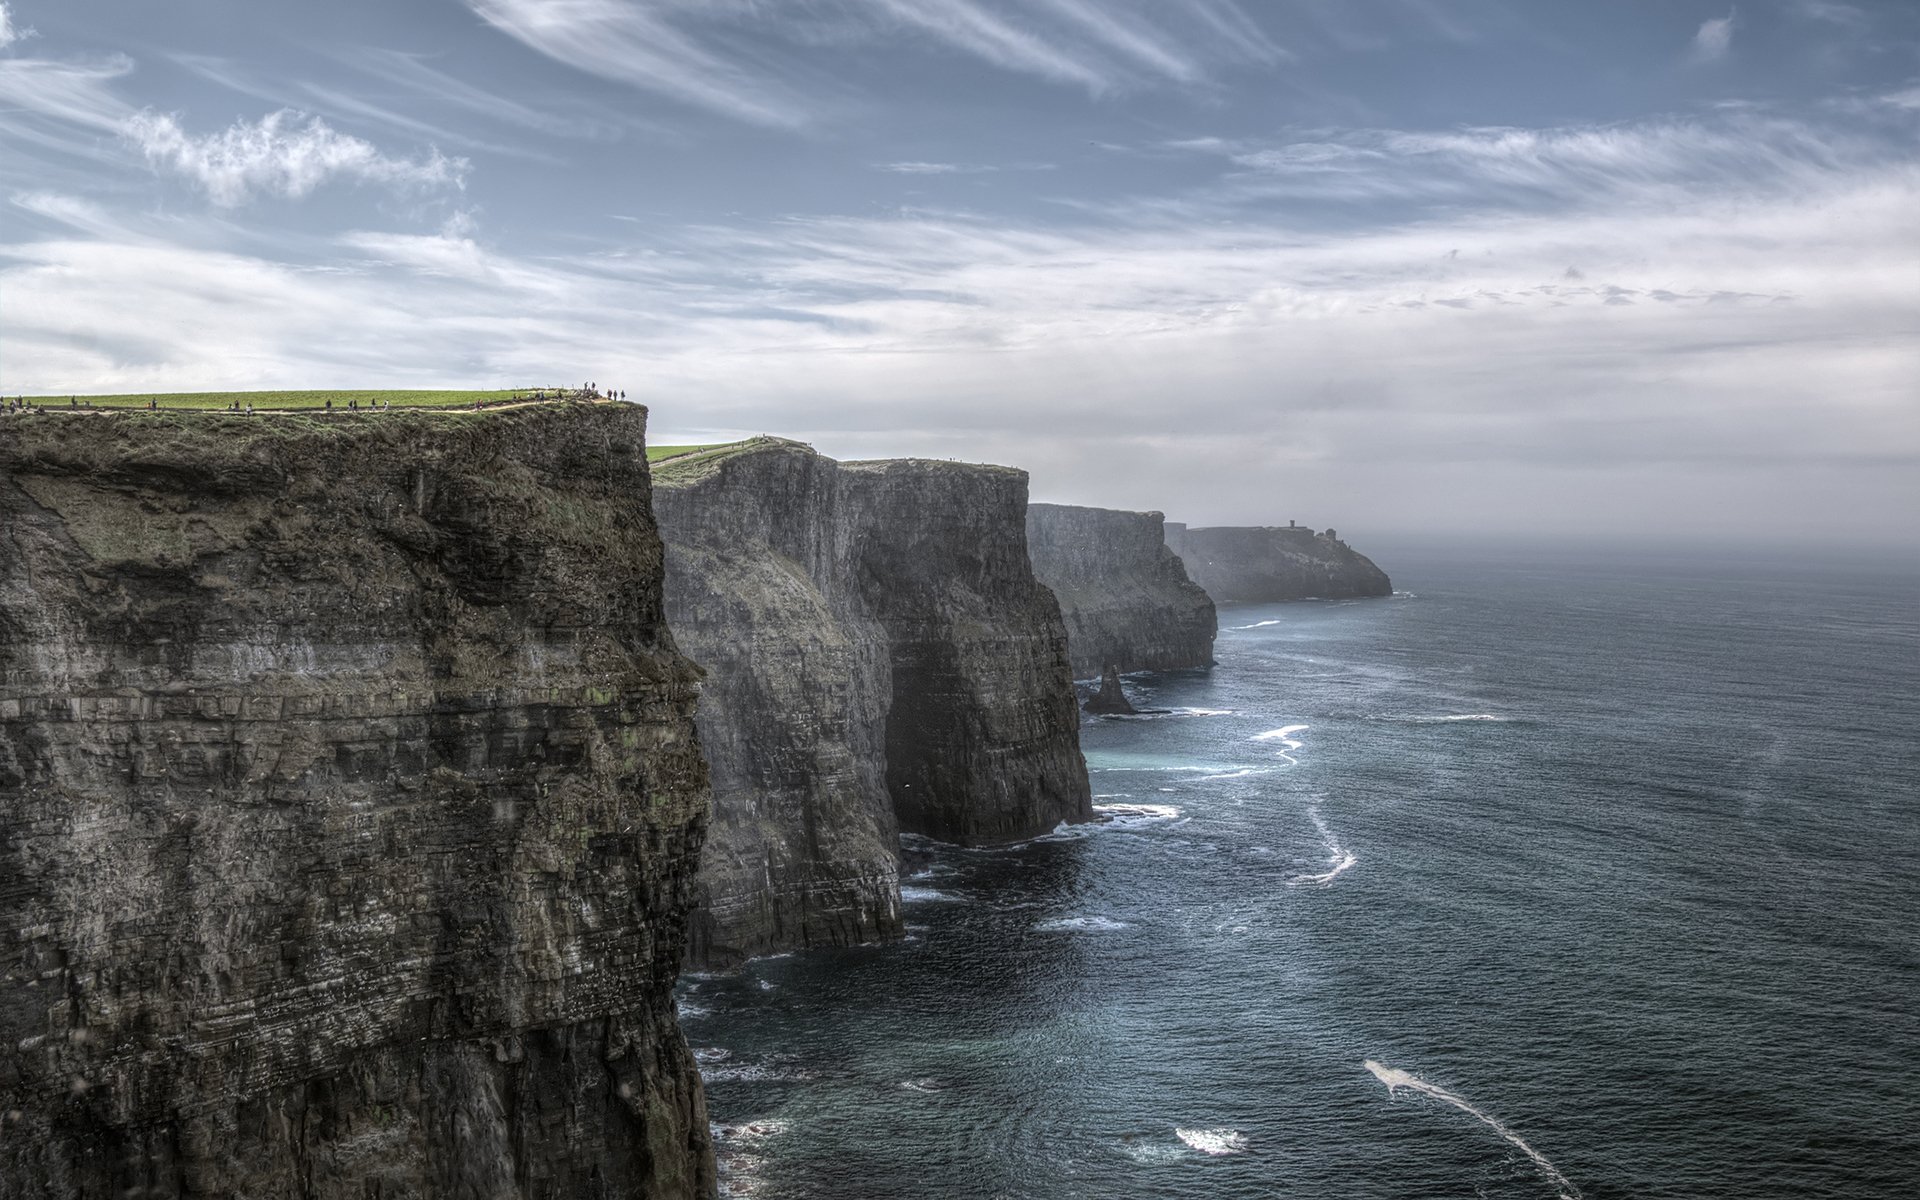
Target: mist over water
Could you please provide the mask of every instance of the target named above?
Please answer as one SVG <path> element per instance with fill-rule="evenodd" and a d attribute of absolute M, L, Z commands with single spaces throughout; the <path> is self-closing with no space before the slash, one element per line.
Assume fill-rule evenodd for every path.
<path fill-rule="evenodd" d="M 1167 716 L 1088 722 L 1083 739 L 1105 822 L 996 852 L 909 845 L 908 943 L 760 960 L 740 974 L 683 984 L 683 1023 L 705 1059 L 726 1184 L 733 1195 L 769 1197 L 1752 1197 L 1905 1195 L 1920 1172 L 1920 813 L 1920 615 L 1920 577 L 1869 570 L 1404 556 L 1388 563 L 1404 593 L 1389 600 L 1224 609 L 1215 671 L 1139 679 L 1136 696 Z"/>

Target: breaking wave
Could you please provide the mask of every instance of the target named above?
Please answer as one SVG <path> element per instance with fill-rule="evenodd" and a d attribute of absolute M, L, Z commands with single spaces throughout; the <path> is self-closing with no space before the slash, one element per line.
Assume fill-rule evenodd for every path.
<path fill-rule="evenodd" d="M 1552 1163 L 1501 1122 L 1464 1099 L 1403 1070 L 1388 1067 L 1374 1060 L 1365 1060 L 1363 1066 L 1388 1088 L 1390 1097 L 1397 1097 L 1398 1091 L 1402 1088 L 1443 1101 L 1474 1117 L 1491 1128 L 1504 1139 L 1527 1156 L 1556 1189 L 1561 1200 L 1582 1200 L 1581 1193 Z"/>
<path fill-rule="evenodd" d="M 1250 630 L 1279 625 L 1283 623 L 1281 620 L 1274 619 L 1270 619 L 1246 625 L 1229 627 L 1234 630 Z"/>
<path fill-rule="evenodd" d="M 1247 1150 L 1247 1137 L 1240 1132 L 1230 1129 L 1196 1129 L 1178 1128 L 1175 1132 L 1180 1141 L 1193 1150 L 1209 1156 L 1222 1156 L 1243 1153 Z"/>
<path fill-rule="evenodd" d="M 905 886 L 900 889 L 902 903 L 927 902 L 950 902 L 959 898 L 947 893 L 931 888 Z"/>
<path fill-rule="evenodd" d="M 1127 923 L 1098 915 L 1092 916 L 1062 918 L 1041 922 L 1032 927 L 1038 932 L 1108 932 L 1126 929 L 1130 927 Z"/>

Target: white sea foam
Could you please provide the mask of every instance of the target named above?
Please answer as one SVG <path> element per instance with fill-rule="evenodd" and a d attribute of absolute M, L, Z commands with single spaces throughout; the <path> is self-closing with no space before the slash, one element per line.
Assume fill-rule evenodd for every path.
<path fill-rule="evenodd" d="M 1310 727 L 1304 724 L 1294 724 L 1256 735 L 1251 740 L 1258 742 L 1279 741 L 1283 748 L 1276 752 L 1276 757 L 1281 758 L 1291 765 L 1299 765 L 1290 752 L 1301 748 L 1302 742 L 1291 736 Z"/>
<path fill-rule="evenodd" d="M 1283 623 L 1281 620 L 1272 619 L 1230 628 L 1237 631 L 1242 630 L 1251 630 L 1279 625 Z"/>
<path fill-rule="evenodd" d="M 1254 736 L 1251 740 L 1256 741 L 1270 741 L 1274 740 L 1293 741 L 1291 734 L 1310 728 L 1304 724 L 1295 724 L 1262 733 Z"/>
<path fill-rule="evenodd" d="M 1107 932 L 1123 930 L 1131 927 L 1126 923 L 1103 916 L 1094 915 L 1081 917 L 1060 918 L 1039 923 L 1032 928 L 1039 932 Z"/>
<path fill-rule="evenodd" d="M 701 1077 L 706 1083 L 721 1082 L 804 1082 L 815 1078 L 815 1072 L 765 1063 L 729 1063 L 701 1067 Z"/>
<path fill-rule="evenodd" d="M 930 888 L 906 886 L 899 889 L 903 903 L 929 902 L 950 902 L 959 899 L 953 895 Z"/>
<path fill-rule="evenodd" d="M 1049 833 L 1032 840 L 1043 843 L 1075 841 L 1106 831 L 1129 831 L 1153 824 L 1177 819 L 1181 814 L 1179 809 L 1170 805 L 1131 803 L 1094 805 L 1094 811 L 1098 819 L 1092 822 L 1079 824 L 1062 823 Z"/>
<path fill-rule="evenodd" d="M 1248 767 L 1236 770 L 1197 776 L 1195 782 L 1215 781 L 1247 777 L 1256 774 L 1266 773 L 1268 769 Z"/>
<path fill-rule="evenodd" d="M 1171 710 L 1170 715 L 1183 716 L 1221 716 L 1234 715 L 1233 710 L 1223 710 L 1194 707 L 1179 707 Z"/>
<path fill-rule="evenodd" d="M 1324 872 L 1295 876 L 1287 881 L 1290 886 L 1311 885 L 1330 886 L 1337 877 L 1357 864 L 1357 858 L 1342 846 L 1327 824 L 1317 808 L 1309 808 L 1309 815 L 1319 833 L 1328 856 L 1330 869 Z"/>
<path fill-rule="evenodd" d="M 932 1076 L 903 1081 L 900 1085 L 902 1089 L 925 1094 L 936 1093 L 947 1089 L 948 1083 Z"/>
<path fill-rule="evenodd" d="M 1197 1152 L 1211 1156 L 1224 1156 L 1246 1152 L 1247 1140 L 1244 1134 L 1232 1129 L 1196 1129 L 1178 1128 L 1175 1132 L 1180 1141 Z"/>
<path fill-rule="evenodd" d="M 1168 1165 L 1186 1158 L 1191 1152 L 1183 1145 L 1162 1141 L 1137 1140 L 1122 1140 L 1121 1151 L 1129 1158 L 1144 1165 Z"/>
<path fill-rule="evenodd" d="M 1527 1156 L 1556 1189 L 1561 1200 L 1581 1200 L 1581 1192 L 1551 1162 L 1500 1121 L 1453 1093 L 1429 1083 L 1406 1071 L 1388 1067 L 1374 1060 L 1365 1060 L 1364 1067 L 1389 1089 L 1390 1097 L 1395 1097 L 1402 1088 L 1443 1101 L 1474 1117 L 1491 1128 L 1504 1139 Z"/>

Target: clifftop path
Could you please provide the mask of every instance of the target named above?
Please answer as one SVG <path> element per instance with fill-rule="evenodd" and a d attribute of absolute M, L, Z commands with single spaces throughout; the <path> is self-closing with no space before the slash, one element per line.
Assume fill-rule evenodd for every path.
<path fill-rule="evenodd" d="M 12 422 L 0 444 L 0 973 L 0 1196 L 698 1196 L 715 1183 L 702 1093 L 671 999 L 709 793 L 693 722 L 696 674 L 667 636 L 644 450 L 644 410 L 608 407 L 466 415 L 395 412 L 369 422 L 169 414 Z"/>

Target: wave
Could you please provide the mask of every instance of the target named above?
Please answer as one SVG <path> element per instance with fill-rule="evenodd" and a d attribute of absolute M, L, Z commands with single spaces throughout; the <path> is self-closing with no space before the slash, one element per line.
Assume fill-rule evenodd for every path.
<path fill-rule="evenodd" d="M 1077 841 L 1103 831 L 1131 831 L 1156 823 L 1177 820 L 1181 815 L 1181 810 L 1171 805 L 1132 803 L 1093 805 L 1096 821 L 1078 824 L 1061 823 L 1054 830 L 1031 840 L 1038 843 Z"/>
<path fill-rule="evenodd" d="M 927 902 L 948 902 L 955 901 L 959 898 L 948 893 L 929 888 L 907 886 L 900 889 L 902 903 Z"/>
<path fill-rule="evenodd" d="M 1398 1091 L 1402 1088 L 1443 1101 L 1474 1117 L 1491 1128 L 1504 1139 L 1527 1156 L 1558 1191 L 1560 1200 L 1582 1200 L 1581 1193 L 1551 1162 L 1500 1121 L 1458 1096 L 1403 1070 L 1387 1067 L 1375 1060 L 1366 1060 L 1362 1065 L 1388 1088 L 1390 1097 L 1397 1097 Z"/>
<path fill-rule="evenodd" d="M 806 1082 L 816 1078 L 816 1072 L 764 1063 L 721 1063 L 713 1066 L 703 1065 L 700 1072 L 703 1082 L 710 1084 L 717 1082 Z"/>
<path fill-rule="evenodd" d="M 1247 1137 L 1240 1132 L 1230 1129 L 1197 1129 L 1177 1128 L 1175 1132 L 1180 1141 L 1197 1152 L 1215 1157 L 1243 1153 L 1247 1150 Z"/>
<path fill-rule="evenodd" d="M 1062 918 L 1041 922 L 1032 927 L 1038 932 L 1110 932 L 1131 928 L 1127 923 L 1096 915 L 1092 916 Z"/>
<path fill-rule="evenodd" d="M 946 1090 L 949 1086 L 945 1081 L 932 1077 L 905 1080 L 899 1085 L 902 1089 L 925 1094 L 935 1093 Z"/>
<path fill-rule="evenodd" d="M 1257 629 L 1279 625 L 1284 622 L 1277 619 L 1270 619 L 1246 625 L 1231 627 L 1228 628 L 1236 631 Z"/>
<path fill-rule="evenodd" d="M 1484 713 L 1443 714 L 1380 713 L 1367 715 L 1364 719 L 1373 721 L 1406 724 L 1437 724 L 1467 722 L 1512 723 L 1514 718 L 1498 714 Z"/>
<path fill-rule="evenodd" d="M 1357 864 L 1357 858 L 1343 847 L 1328 826 L 1318 810 L 1310 808 L 1309 815 L 1320 835 L 1328 856 L 1330 869 L 1326 872 L 1296 876 L 1287 881 L 1289 886 L 1311 885 L 1330 886 L 1337 877 Z"/>

